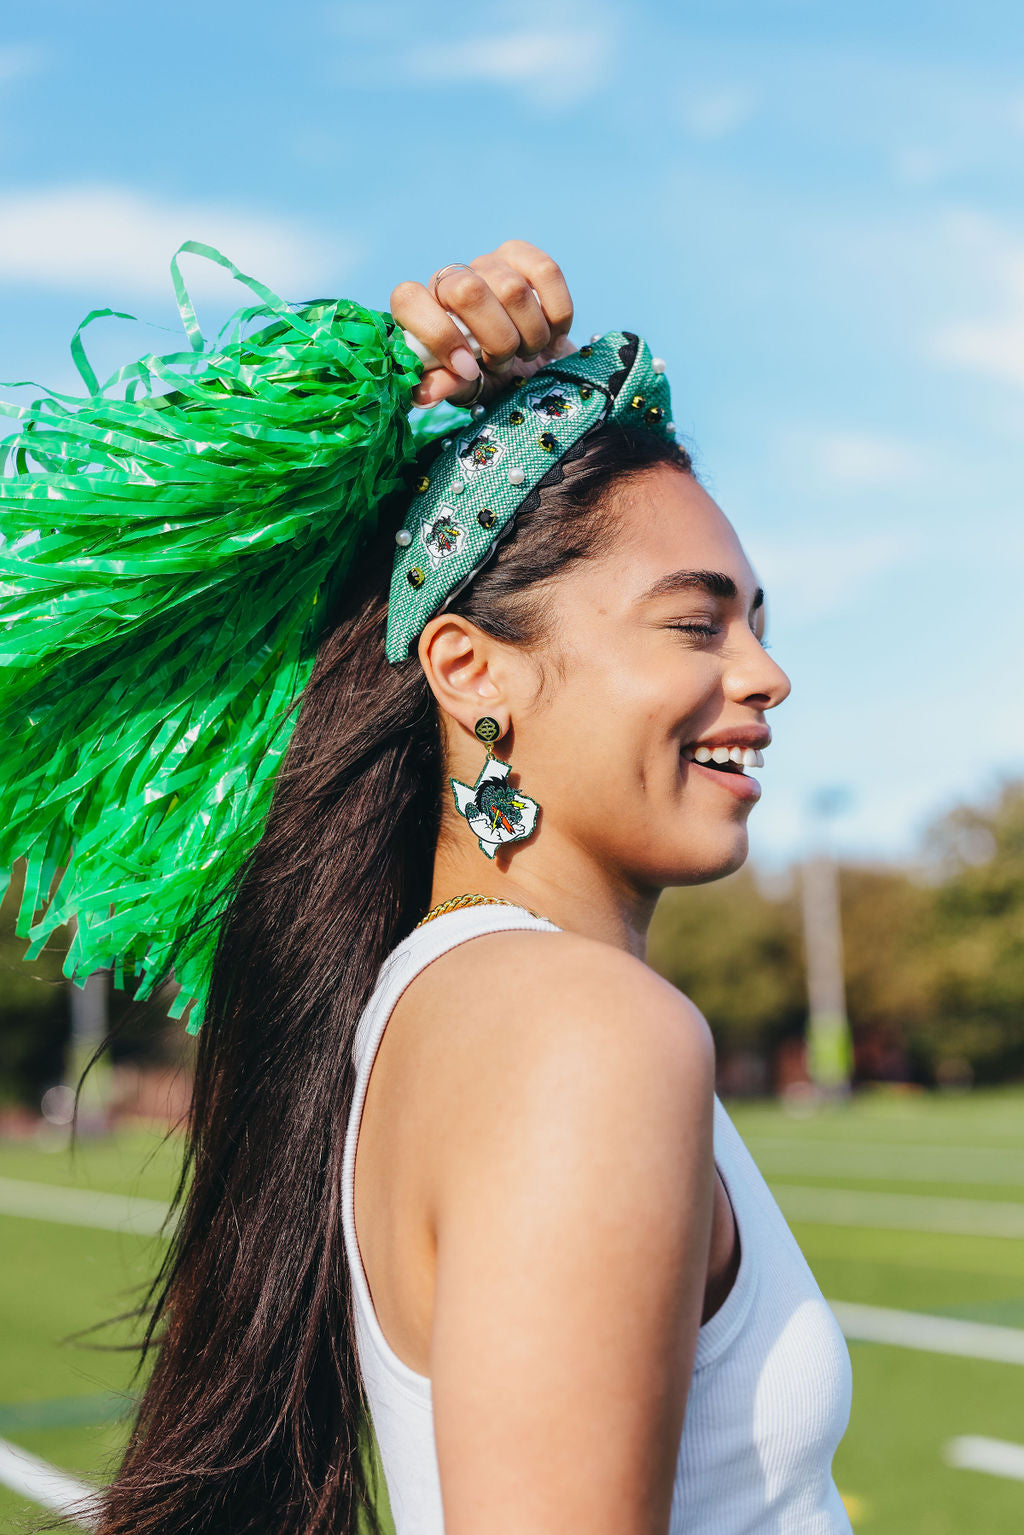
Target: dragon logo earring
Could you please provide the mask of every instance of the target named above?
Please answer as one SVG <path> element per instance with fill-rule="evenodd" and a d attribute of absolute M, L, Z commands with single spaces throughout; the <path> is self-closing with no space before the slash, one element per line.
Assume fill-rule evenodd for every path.
<path fill-rule="evenodd" d="M 476 722 L 474 733 L 487 747 L 487 757 L 473 786 L 450 777 L 457 810 L 467 821 L 485 854 L 493 859 L 499 846 L 505 843 L 522 840 L 533 832 L 540 807 L 538 803 L 507 782 L 512 765 L 495 757 L 490 747 L 505 733 L 493 717 L 484 717 Z"/>

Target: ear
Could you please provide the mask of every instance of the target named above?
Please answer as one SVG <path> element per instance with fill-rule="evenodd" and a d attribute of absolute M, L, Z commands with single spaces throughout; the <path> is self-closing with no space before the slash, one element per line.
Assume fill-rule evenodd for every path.
<path fill-rule="evenodd" d="M 477 720 L 487 714 L 494 715 L 507 730 L 509 701 L 506 690 L 506 670 L 501 646 L 461 615 L 441 614 L 430 620 L 422 632 L 418 644 L 418 656 L 428 682 L 440 707 L 472 732 Z"/>

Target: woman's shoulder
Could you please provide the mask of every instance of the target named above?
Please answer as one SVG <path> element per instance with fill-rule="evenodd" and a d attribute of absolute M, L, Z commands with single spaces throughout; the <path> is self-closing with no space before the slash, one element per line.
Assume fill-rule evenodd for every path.
<path fill-rule="evenodd" d="M 669 1490 L 703 1304 L 713 1206 L 713 1064 L 707 1027 L 696 1006 L 636 957 L 588 938 L 539 930 L 497 933 L 470 944 L 445 986 L 440 965 L 434 980 L 455 1010 L 456 1022 L 442 1033 L 449 1049 L 436 1113 L 444 1131 L 429 1149 L 428 1196 L 437 1253 L 430 1351 L 435 1430 L 442 1473 L 460 1498 L 477 1498 L 503 1445 L 526 1446 L 550 1499 L 591 1512 L 591 1524 L 609 1498 L 649 1497 L 654 1445 L 663 1459 L 659 1474 Z M 599 1487 L 579 1502 L 578 1467 L 600 1465 Z M 487 1400 L 486 1437 L 481 1432 L 480 1400 Z"/>
<path fill-rule="evenodd" d="M 542 1100 L 570 1070 L 577 1089 L 588 1083 L 595 1097 L 639 1103 L 655 1082 L 675 1084 L 683 1103 L 713 1095 L 714 1051 L 708 1024 L 697 1006 L 642 960 L 609 944 L 576 933 L 533 928 L 504 930 L 480 935 L 447 951 L 422 972 L 407 1003 L 415 1015 L 414 1032 L 425 1046 L 434 1108 L 446 1104 L 457 1121 L 485 1116 L 513 1094 Z"/>
<path fill-rule="evenodd" d="M 676 1019 L 679 1025 L 701 1034 L 708 1030 L 705 1018 L 693 1001 L 639 958 L 614 945 L 564 929 L 524 927 L 480 933 L 441 953 L 418 976 L 419 1005 L 449 1007 L 453 1001 L 477 996 L 490 1007 L 557 1006 L 569 1028 L 579 1016 L 601 1017 L 626 1005 L 635 1016 L 651 1016 L 655 1025 L 666 1016 Z"/>

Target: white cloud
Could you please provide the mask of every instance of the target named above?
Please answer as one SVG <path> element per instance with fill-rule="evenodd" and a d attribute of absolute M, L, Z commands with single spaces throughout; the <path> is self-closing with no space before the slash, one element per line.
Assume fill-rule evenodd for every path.
<path fill-rule="evenodd" d="M 36 73 L 43 66 L 44 54 L 40 48 L 30 45 L 9 45 L 0 47 L 0 85 L 4 85 Z"/>
<path fill-rule="evenodd" d="M 945 326 L 935 337 L 933 355 L 939 360 L 949 362 L 1024 387 L 1024 312 L 989 322 L 960 322 Z"/>
<path fill-rule="evenodd" d="M 862 487 L 886 486 L 915 480 L 925 467 L 924 457 L 916 447 L 899 439 L 868 432 L 843 431 L 822 434 L 816 445 L 820 471 L 827 478 L 839 484 Z"/>
<path fill-rule="evenodd" d="M 934 330 L 925 343 L 929 354 L 937 360 L 1019 386 L 1024 386 L 1024 240 L 991 217 L 971 210 L 962 210 L 949 219 L 949 233 L 961 262 L 974 276 L 978 291 L 995 297 L 996 307 L 989 315 L 948 321 Z"/>
<path fill-rule="evenodd" d="M 949 160 L 935 149 L 922 145 L 908 145 L 896 150 L 892 157 L 892 169 L 894 177 L 901 185 L 926 187 L 935 185 L 949 170 Z"/>
<path fill-rule="evenodd" d="M 853 429 L 829 430 L 801 427 L 787 429 L 778 435 L 774 448 L 789 470 L 825 488 L 885 489 L 917 483 L 932 465 L 933 459 L 913 442 L 888 434 Z"/>
<path fill-rule="evenodd" d="M 787 626 L 796 627 L 861 603 L 865 591 L 877 578 L 906 563 L 913 555 L 917 544 L 913 536 L 895 529 L 860 533 L 846 539 L 818 540 L 802 538 L 789 541 L 773 536 L 761 549 L 753 539 L 744 540 L 754 566 L 769 596 L 769 624 L 773 613 L 784 613 Z"/>
<path fill-rule="evenodd" d="M 322 11 L 326 30 L 341 42 L 344 52 L 340 76 L 348 84 L 355 74 L 386 81 L 388 87 L 407 84 L 444 89 L 447 98 L 451 87 L 496 87 L 548 113 L 572 107 L 605 89 L 612 77 L 624 11 L 605 0 L 535 0 L 522 0 L 503 8 L 478 4 L 425 12 L 419 0 L 390 0 L 386 6 L 356 5 L 340 0 Z"/>
<path fill-rule="evenodd" d="M 741 128 L 754 114 L 756 102 L 752 94 L 742 88 L 732 87 L 704 93 L 698 92 L 686 97 L 678 103 L 677 114 L 680 125 L 696 139 L 710 141 L 725 137 Z"/>
<path fill-rule="evenodd" d="M 192 239 L 216 246 L 245 271 L 281 292 L 286 298 L 305 298 L 326 280 L 336 284 L 353 262 L 354 248 L 326 242 L 301 225 L 214 204 L 160 200 L 124 187 L 82 184 L 4 195 L 0 232 L 0 282 L 89 293 L 99 303 L 131 294 L 170 296 L 169 260 L 183 241 Z M 183 263 L 187 280 L 198 296 L 212 290 L 223 294 L 227 276 L 188 256 Z"/>
<path fill-rule="evenodd" d="M 542 107 L 572 106 L 594 94 L 608 82 L 613 55 L 614 29 L 610 22 L 595 18 L 588 23 L 555 29 L 542 26 L 424 45 L 406 54 L 403 71 L 412 79 L 437 85 L 468 81 L 491 83 L 519 92 Z"/>

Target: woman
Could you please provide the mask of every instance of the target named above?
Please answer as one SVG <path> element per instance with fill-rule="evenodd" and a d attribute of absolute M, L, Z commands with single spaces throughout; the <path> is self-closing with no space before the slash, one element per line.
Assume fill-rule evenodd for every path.
<path fill-rule="evenodd" d="M 391 296 L 394 318 L 445 363 L 425 369 L 415 400 L 474 403 L 475 420 L 418 465 L 414 485 L 391 504 L 335 604 L 277 781 L 267 827 L 246 862 L 220 933 L 198 1058 L 188 1192 L 156 1313 L 163 1337 L 131 1442 L 98 1526 L 104 1534 L 339 1531 L 374 1525 L 366 1427 L 376 1432 L 398 1535 L 664 1535 L 668 1532 L 838 1532 L 850 1529 L 830 1469 L 849 1411 L 849 1363 L 842 1337 L 785 1223 L 714 1093 L 713 1043 L 699 1009 L 643 963 L 648 922 L 664 887 L 715 880 L 743 864 L 768 711 L 788 696 L 789 679 L 763 648 L 764 599 L 734 531 L 671 436 L 663 367 L 627 332 L 571 350 L 571 301 L 559 268 L 535 247 L 514 243 Z M 452 315 L 480 342 L 482 373 Z"/>

